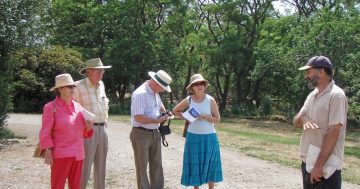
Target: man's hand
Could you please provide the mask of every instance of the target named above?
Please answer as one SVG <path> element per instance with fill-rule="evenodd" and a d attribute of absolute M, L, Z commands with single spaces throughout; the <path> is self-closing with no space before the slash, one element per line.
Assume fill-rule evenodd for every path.
<path fill-rule="evenodd" d="M 316 123 L 310 122 L 306 122 L 303 126 L 304 131 L 305 130 L 310 129 L 318 129 L 319 127 Z"/>
<path fill-rule="evenodd" d="M 323 167 L 321 166 L 314 166 L 313 170 L 311 172 L 310 177 L 310 181 L 312 184 L 317 182 L 321 181 L 321 179 L 323 176 Z"/>
<path fill-rule="evenodd" d="M 317 129 L 320 127 L 315 123 L 308 117 L 304 115 L 304 116 L 301 117 L 301 119 L 303 124 L 303 128 L 304 130 L 311 129 Z"/>
<path fill-rule="evenodd" d="M 167 114 L 165 114 L 165 115 L 158 118 L 158 123 L 161 123 L 169 119 L 169 115 Z"/>

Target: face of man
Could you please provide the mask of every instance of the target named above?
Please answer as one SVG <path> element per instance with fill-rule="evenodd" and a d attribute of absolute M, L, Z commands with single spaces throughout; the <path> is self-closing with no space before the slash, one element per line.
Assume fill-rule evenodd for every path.
<path fill-rule="evenodd" d="M 87 69 L 87 75 L 92 83 L 94 84 L 98 84 L 100 80 L 102 80 L 103 75 L 105 71 L 104 69 L 90 68 L 91 69 Z"/>
<path fill-rule="evenodd" d="M 305 79 L 307 82 L 307 87 L 310 89 L 315 89 L 315 87 L 317 87 L 320 77 L 320 70 L 322 69 L 318 68 L 311 68 L 307 70 L 305 75 Z"/>
<path fill-rule="evenodd" d="M 160 86 L 157 82 L 152 79 L 149 80 L 150 86 L 155 93 L 157 93 L 164 92 L 165 90 L 164 88 Z"/>

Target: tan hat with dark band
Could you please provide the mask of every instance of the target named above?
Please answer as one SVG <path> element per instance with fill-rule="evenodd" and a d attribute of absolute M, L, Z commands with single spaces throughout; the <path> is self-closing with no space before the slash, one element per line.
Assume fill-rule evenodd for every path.
<path fill-rule="evenodd" d="M 111 66 L 104 66 L 100 58 L 94 58 L 96 59 L 91 59 L 86 61 L 85 64 L 85 68 L 84 68 L 80 70 L 80 74 L 84 75 L 85 74 L 87 69 L 91 68 L 98 69 L 107 69 L 113 67 Z"/>

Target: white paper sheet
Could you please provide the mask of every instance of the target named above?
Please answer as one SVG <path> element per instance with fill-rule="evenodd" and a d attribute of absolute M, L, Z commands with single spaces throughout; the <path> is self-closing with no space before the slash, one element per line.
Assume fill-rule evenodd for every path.
<path fill-rule="evenodd" d="M 336 170 L 341 164 L 343 162 L 338 157 L 332 154 L 328 159 L 326 163 L 324 164 L 323 169 L 323 175 L 325 179 L 329 178 Z M 311 144 L 310 144 L 307 155 L 306 160 L 306 171 L 310 173 L 312 170 L 316 162 L 316 161 L 321 149 L 318 147 Z"/>
<path fill-rule="evenodd" d="M 83 108 L 81 112 L 83 116 L 86 121 L 90 121 L 94 120 L 95 116 L 96 115 L 88 111 L 84 108 Z"/>

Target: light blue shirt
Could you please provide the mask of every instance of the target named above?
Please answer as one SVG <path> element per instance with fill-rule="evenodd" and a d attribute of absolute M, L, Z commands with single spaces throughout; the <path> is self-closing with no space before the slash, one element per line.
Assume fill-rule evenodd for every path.
<path fill-rule="evenodd" d="M 216 133 L 216 131 L 214 127 L 214 124 L 206 120 L 199 120 L 197 119 L 189 125 L 188 130 L 188 132 L 196 134 L 207 134 Z M 213 115 L 211 113 L 211 99 L 214 99 L 211 96 L 206 94 L 205 98 L 202 102 L 198 103 L 197 103 L 192 100 L 190 102 L 189 108 L 193 107 L 198 110 L 201 115 L 204 114 L 209 116 Z"/>

